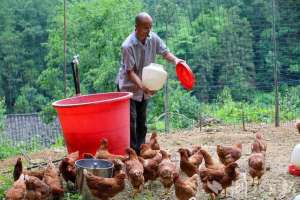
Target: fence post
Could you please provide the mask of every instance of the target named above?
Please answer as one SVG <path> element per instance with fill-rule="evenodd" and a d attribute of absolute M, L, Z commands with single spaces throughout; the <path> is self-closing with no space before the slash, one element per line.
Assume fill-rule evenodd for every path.
<path fill-rule="evenodd" d="M 200 109 L 199 114 L 199 123 L 200 133 L 202 130 L 202 113 Z"/>
<path fill-rule="evenodd" d="M 276 13 L 276 7 L 275 0 L 272 0 L 272 33 L 273 51 L 273 58 L 272 60 L 274 68 L 274 76 L 275 102 L 275 127 L 279 127 L 279 103 L 278 86 L 278 74 L 277 55 L 277 50 L 276 31 L 276 19 L 275 21 Z"/>
<path fill-rule="evenodd" d="M 246 131 L 245 124 L 245 116 L 244 107 L 244 103 L 242 103 L 242 119 L 243 131 Z"/>
<path fill-rule="evenodd" d="M 64 96 L 66 99 L 67 87 L 67 80 L 66 76 L 67 72 L 67 66 L 66 68 L 67 62 L 67 45 L 66 47 L 67 43 L 67 24 L 66 17 L 67 19 L 66 14 L 66 0 L 64 0 L 64 68 L 63 72 L 64 78 Z"/>
<path fill-rule="evenodd" d="M 168 84 L 168 79 L 167 77 L 166 83 L 164 87 L 164 106 L 165 118 L 164 116 L 165 122 L 165 133 L 169 133 L 169 99 Z"/>

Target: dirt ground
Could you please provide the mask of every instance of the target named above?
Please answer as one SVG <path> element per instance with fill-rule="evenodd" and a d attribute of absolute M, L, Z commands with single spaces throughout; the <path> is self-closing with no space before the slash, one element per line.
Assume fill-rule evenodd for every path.
<path fill-rule="evenodd" d="M 159 141 L 161 148 L 169 151 L 172 155 L 172 159 L 179 164 L 179 155 L 176 151 L 181 147 L 191 148 L 194 145 L 200 145 L 214 155 L 214 158 L 217 158 L 215 149 L 217 144 L 231 145 L 237 142 L 242 142 L 243 146 L 243 153 L 242 158 L 238 161 L 241 171 L 240 179 L 228 190 L 228 197 L 223 199 L 231 199 L 272 200 L 285 199 L 290 200 L 298 194 L 300 194 L 300 177 L 294 177 L 287 172 L 287 168 L 290 161 L 290 156 L 294 146 L 300 141 L 300 136 L 295 129 L 293 124 L 277 128 L 270 126 L 252 126 L 248 131 L 243 131 L 237 127 L 224 127 L 220 126 L 216 127 L 204 128 L 201 132 L 199 128 L 191 130 L 182 131 L 159 136 Z M 266 164 L 269 169 L 263 177 L 261 185 L 257 186 L 251 186 L 252 180 L 247 173 L 248 169 L 247 165 L 247 161 L 250 154 L 250 146 L 254 138 L 256 132 L 262 133 L 268 145 L 267 149 Z M 142 193 L 138 195 L 135 199 L 176 199 L 173 191 L 169 196 L 164 195 L 163 189 L 159 181 L 155 181 L 151 185 L 146 184 Z M 62 149 L 54 150 L 35 153 L 29 156 L 35 159 L 41 159 L 50 156 L 56 159 L 61 157 L 65 153 Z M 0 173 L 11 168 L 16 158 L 0 161 Z M 130 199 L 129 195 L 131 190 L 130 186 L 126 183 L 126 189 L 113 199 L 117 200 Z M 208 199 L 208 195 L 204 193 L 200 182 L 196 199 L 203 200 Z M 221 197 L 225 196 L 221 193 Z"/>

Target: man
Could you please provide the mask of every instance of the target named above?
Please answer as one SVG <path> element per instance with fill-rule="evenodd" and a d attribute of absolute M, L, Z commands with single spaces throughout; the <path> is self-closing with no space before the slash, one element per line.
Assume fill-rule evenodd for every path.
<path fill-rule="evenodd" d="M 143 85 L 141 80 L 143 67 L 155 62 L 155 58 L 157 54 L 162 55 L 165 60 L 175 65 L 179 62 L 183 61 L 172 54 L 158 35 L 151 31 L 152 25 L 152 19 L 150 15 L 144 12 L 142 12 L 135 17 L 135 31 L 131 33 L 123 43 L 122 46 L 122 56 L 121 65 L 117 79 L 119 91 L 133 92 L 133 96 L 130 102 L 130 146 L 139 154 L 141 144 L 145 143 L 145 139 L 147 131 L 146 122 L 146 117 L 147 101 L 155 92 L 151 91 Z"/>

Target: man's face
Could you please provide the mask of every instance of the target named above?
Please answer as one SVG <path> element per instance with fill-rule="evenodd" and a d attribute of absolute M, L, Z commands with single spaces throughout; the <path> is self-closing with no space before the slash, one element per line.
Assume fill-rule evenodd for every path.
<path fill-rule="evenodd" d="M 149 34 L 151 30 L 152 26 L 152 19 L 145 18 L 144 20 L 140 21 L 140 23 L 136 25 L 136 31 L 138 35 L 141 38 L 139 39 L 145 40 Z"/>

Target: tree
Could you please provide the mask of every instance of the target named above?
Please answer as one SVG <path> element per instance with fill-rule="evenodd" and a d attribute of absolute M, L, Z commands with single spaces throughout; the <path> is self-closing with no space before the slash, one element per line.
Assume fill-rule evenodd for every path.
<path fill-rule="evenodd" d="M 141 4 L 137 1 L 127 0 L 123 1 L 113 0 L 103 0 L 99 1 L 83 1 L 75 2 L 68 6 L 68 61 L 75 54 L 80 54 L 80 65 L 81 81 L 86 87 L 88 92 L 103 92 L 115 90 L 115 85 L 114 81 L 118 71 L 120 60 L 120 48 L 122 43 L 134 28 L 134 18 L 141 8 Z M 47 56 L 47 60 L 48 66 L 61 70 L 63 59 L 62 45 L 63 43 L 63 20 L 62 15 L 57 15 L 53 20 L 51 25 L 49 41 L 47 45 L 49 52 Z M 62 13 L 61 8 L 57 13 Z"/>
<path fill-rule="evenodd" d="M 203 100 L 209 100 L 216 97 L 215 95 L 225 86 L 232 86 L 236 98 L 242 98 L 244 91 L 253 88 L 254 80 L 254 69 L 252 47 L 252 36 L 250 26 L 246 18 L 239 18 L 238 14 L 239 8 L 235 7 L 228 9 L 222 7 L 218 7 L 208 12 L 201 12 L 198 17 L 192 24 L 192 29 L 189 34 L 186 30 L 180 31 L 189 35 L 184 43 L 178 43 L 176 49 L 184 48 L 184 44 L 189 50 L 189 62 L 193 69 L 198 81 L 195 91 L 196 96 Z M 183 38 L 180 33 L 178 37 Z"/>
<path fill-rule="evenodd" d="M 43 45 L 47 40 L 48 36 L 47 29 L 48 24 L 47 23 L 48 18 L 54 11 L 54 7 L 58 1 L 46 0 L 41 3 L 39 0 L 30 0 L 26 1 L 16 0 L 5 0 L 1 3 L 0 16 L 1 20 L 0 43 L 1 48 L 0 51 L 0 94 L 5 96 L 8 113 L 14 112 L 14 106 L 20 92 L 20 89 L 26 84 L 33 85 L 35 80 L 38 75 L 46 66 L 44 61 L 44 57 L 46 54 L 46 49 Z"/>

